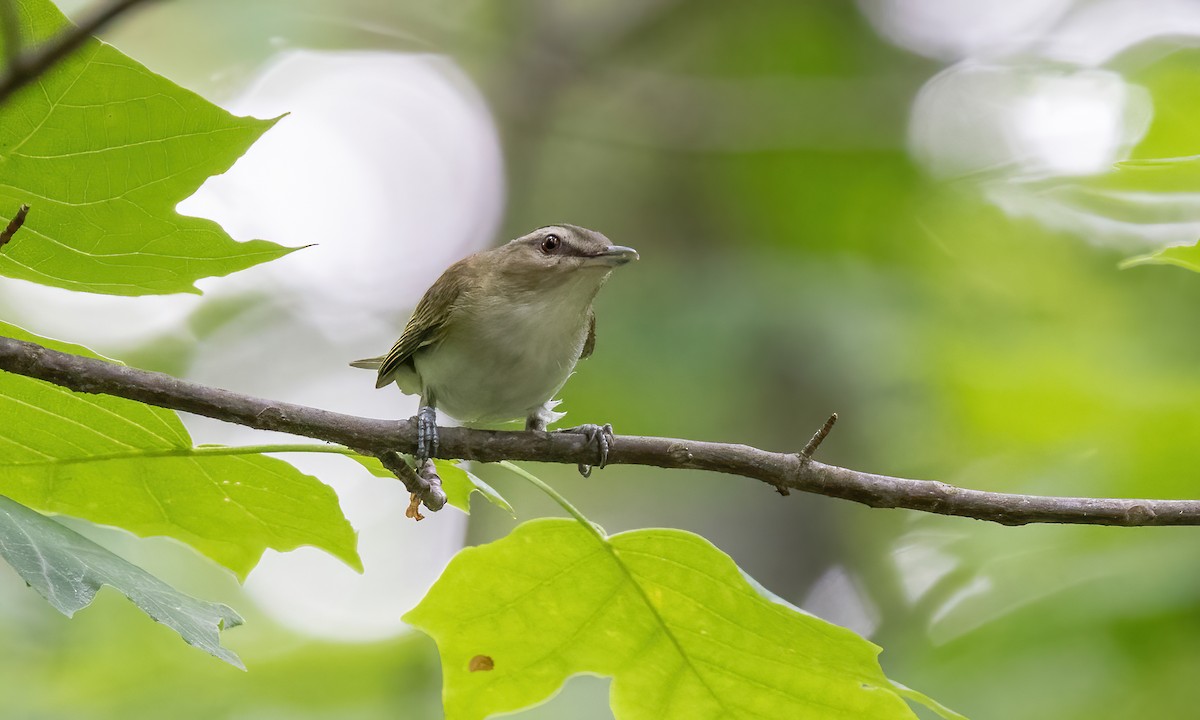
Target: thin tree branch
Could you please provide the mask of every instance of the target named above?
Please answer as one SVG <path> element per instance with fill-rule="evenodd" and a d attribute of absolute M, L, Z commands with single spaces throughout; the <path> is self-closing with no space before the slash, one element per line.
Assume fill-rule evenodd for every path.
<path fill-rule="evenodd" d="M 985 492 L 934 482 L 877 475 L 821 463 L 796 453 L 775 453 L 743 445 L 653 437 L 615 436 L 608 464 L 629 464 L 714 471 L 761 480 L 769 485 L 850 500 L 878 508 L 903 508 L 1014 525 L 1033 523 L 1060 523 L 1123 526 L 1200 525 L 1200 501 L 1058 497 Z M 416 449 L 416 429 L 411 420 L 395 421 L 352 416 L 304 406 L 262 399 L 108 362 L 59 352 L 28 342 L 0 337 L 0 369 L 59 385 L 78 392 L 110 395 L 259 429 L 283 432 L 333 442 L 383 458 L 396 451 L 412 454 Z M 582 435 L 567 433 L 495 431 L 441 427 L 438 457 L 481 461 L 518 460 L 576 464 L 594 461 L 594 451 Z M 409 487 L 432 511 L 441 505 L 427 488 L 415 483 Z"/>
<path fill-rule="evenodd" d="M 39 77 L 68 56 L 88 39 L 112 21 L 147 0 L 111 0 L 81 20 L 78 25 L 69 27 L 45 42 L 22 54 L 14 54 L 5 47 L 10 59 L 0 83 L 0 105 L 16 91 Z M 6 38 L 19 36 L 14 27 L 8 27 L 13 13 L 9 12 L 4 18 Z M 13 0 L 0 0 L 6 4 Z"/>

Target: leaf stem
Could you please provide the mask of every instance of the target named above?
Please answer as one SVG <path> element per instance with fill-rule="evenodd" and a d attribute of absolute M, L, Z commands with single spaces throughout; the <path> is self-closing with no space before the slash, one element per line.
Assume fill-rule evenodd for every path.
<path fill-rule="evenodd" d="M 604 543 L 606 539 L 603 534 L 573 505 L 562 495 L 546 483 L 524 469 L 508 461 L 501 461 L 497 464 L 525 479 L 552 499 L 565 510 L 575 519 L 583 525 L 594 535 Z"/>
<path fill-rule="evenodd" d="M 354 450 L 339 445 L 310 443 L 281 443 L 243 446 L 201 445 L 182 452 L 183 455 L 232 455 L 274 453 L 323 453 L 347 455 L 359 455 Z"/>
<path fill-rule="evenodd" d="M 18 467 L 52 465 L 69 465 L 118 460 L 155 458 L 212 456 L 230 456 L 269 453 L 326 453 L 350 456 L 361 454 L 344 446 L 332 444 L 282 443 L 244 446 L 203 445 L 192 447 L 183 447 L 152 449 L 88 456 L 79 458 L 56 459 L 22 463 L 8 463 L 3 465 L 9 467 Z"/>
<path fill-rule="evenodd" d="M 897 694 L 904 698 L 915 702 L 927 708 L 946 720 L 968 720 L 965 716 L 949 708 L 926 695 L 889 678 L 888 680 Z"/>

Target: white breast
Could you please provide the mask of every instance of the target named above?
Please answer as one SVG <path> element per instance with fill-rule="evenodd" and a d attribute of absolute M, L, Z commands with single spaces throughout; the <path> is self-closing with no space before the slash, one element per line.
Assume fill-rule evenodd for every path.
<path fill-rule="evenodd" d="M 460 324 L 439 343 L 414 353 L 414 362 L 425 388 L 433 393 L 437 407 L 463 423 L 484 423 L 522 419 L 551 399 L 561 389 L 572 372 L 586 338 L 588 303 L 550 303 L 538 295 L 531 294 L 519 301 L 482 308 Z"/>

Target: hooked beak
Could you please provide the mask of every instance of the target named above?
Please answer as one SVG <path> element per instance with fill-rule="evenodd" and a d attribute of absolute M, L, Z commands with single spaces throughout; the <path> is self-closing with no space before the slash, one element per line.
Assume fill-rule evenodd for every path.
<path fill-rule="evenodd" d="M 639 254 L 633 248 L 622 246 L 611 246 L 604 251 L 589 258 L 589 264 L 611 267 L 615 267 L 623 265 L 635 260 L 639 259 Z"/>

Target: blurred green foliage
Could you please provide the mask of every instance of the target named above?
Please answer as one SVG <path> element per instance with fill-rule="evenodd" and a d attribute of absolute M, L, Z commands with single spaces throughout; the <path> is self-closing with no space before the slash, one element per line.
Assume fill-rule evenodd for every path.
<path fill-rule="evenodd" d="M 1123 254 L 1000 212 L 969 184 L 935 184 L 912 164 L 903 143 L 913 93 L 941 67 L 887 45 L 849 3 L 762 1 L 747 7 L 728 3 L 346 2 L 331 10 L 316 2 L 205 3 L 183 0 L 113 32 L 117 44 L 150 48 L 174 78 L 217 94 L 228 88 L 210 78 L 218 61 L 237 79 L 274 50 L 268 39 L 282 33 L 295 45 L 416 49 L 451 53 L 487 93 L 505 139 L 511 191 L 505 237 L 558 218 L 591 226 L 642 252 L 643 261 L 599 296 L 598 348 L 563 391 L 571 419 L 612 421 L 621 432 L 740 441 L 779 450 L 795 450 L 833 409 L 843 418 L 821 450 L 823 460 L 861 469 L 942 480 L 984 489 L 1035 493 L 1196 498 L 1200 338 L 1190 330 L 1200 298 L 1196 276 L 1168 266 L 1117 270 Z M 847 570 L 874 617 L 884 670 L 973 717 L 1015 717 L 1037 720 L 1191 716 L 1200 603 L 1193 530 L 1001 526 L 863 508 L 820 498 L 780 497 L 756 483 L 693 473 L 613 466 L 585 482 L 569 467 L 539 471 L 609 531 L 660 525 L 698 531 L 779 596 L 800 605 L 832 566 Z M 378 645 L 332 646 L 249 625 L 229 637 L 252 670 L 246 675 L 176 650 L 179 642 L 104 596 L 70 624 L 24 601 L 5 602 L 13 622 L 0 623 L 0 683 L 11 717 L 437 717 L 439 681 L 433 644 L 417 637 Z M 1157 114 L 1136 159 L 1196 155 L 1192 52 L 1114 66 L 1150 90 Z M 1081 188 L 1195 192 L 1195 175 L 1130 166 L 1082 183 Z M 602 694 L 575 682 L 552 704 L 519 717 L 606 717 Z M 523 518 L 555 512 L 549 503 L 484 467 L 477 472 L 506 495 Z M 502 536 L 515 522 L 490 508 L 472 516 L 472 541 Z M 1123 208 L 1101 199 L 1096 211 L 1119 213 Z"/>

